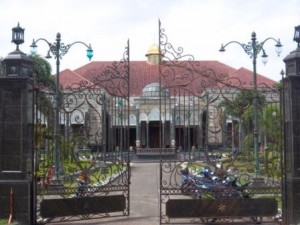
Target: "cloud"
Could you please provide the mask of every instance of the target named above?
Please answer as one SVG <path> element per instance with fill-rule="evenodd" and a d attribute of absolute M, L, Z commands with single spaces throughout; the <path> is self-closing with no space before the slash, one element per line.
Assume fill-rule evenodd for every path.
<path fill-rule="evenodd" d="M 284 68 L 283 58 L 297 47 L 292 39 L 295 25 L 299 25 L 299 0 L 290 0 L 281 5 L 271 0 L 254 0 L 250 1 L 230 0 L 142 0 L 109 0 L 54 0 L 50 1 L 30 0 L 25 1 L 19 0 L 1 0 L 0 5 L 0 18 L 2 31 L 0 37 L 0 56 L 4 57 L 13 50 L 14 46 L 11 42 L 11 30 L 19 21 L 21 26 L 25 28 L 25 43 L 20 47 L 24 52 L 29 53 L 32 40 L 41 37 L 45 38 L 51 42 L 55 42 L 57 32 L 61 33 L 63 43 L 68 44 L 78 40 L 92 44 L 94 51 L 94 60 L 119 60 L 122 56 L 127 40 L 130 39 L 130 60 L 145 60 L 145 54 L 150 46 L 154 43 L 158 43 L 158 19 L 161 19 L 162 26 L 165 30 L 170 42 L 176 47 L 183 47 L 185 53 L 194 55 L 196 60 L 218 60 L 235 68 L 244 67 L 252 70 L 252 62 L 248 55 L 238 46 L 230 46 L 224 54 L 217 52 L 221 44 L 234 40 L 247 44 L 251 39 L 251 34 L 254 30 L 257 34 L 258 41 L 262 41 L 269 36 L 280 38 L 284 46 L 282 54 L 279 59 L 274 52 L 274 43 L 265 44 L 269 57 L 269 63 L 265 67 L 258 61 L 258 72 L 276 80 L 280 79 L 279 71 Z M 85 56 L 85 48 L 81 46 L 75 46 L 62 58 L 61 69 L 67 68 L 74 69 L 83 65 L 88 62 Z M 46 55 L 48 45 L 39 42 L 38 51 L 41 55 Z M 52 67 L 55 67 L 55 60 L 50 60 Z"/>

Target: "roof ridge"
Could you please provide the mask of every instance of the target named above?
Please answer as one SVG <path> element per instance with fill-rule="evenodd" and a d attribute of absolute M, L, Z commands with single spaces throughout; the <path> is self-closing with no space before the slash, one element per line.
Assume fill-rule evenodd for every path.
<path fill-rule="evenodd" d="M 242 68 L 241 66 L 238 70 L 237 68 L 237 72 L 241 70 L 245 70 L 249 72 L 253 73 L 253 71 L 247 68 L 242 66 Z M 259 73 L 256 73 L 259 77 L 263 77 L 265 79 L 269 79 L 270 81 L 274 81 L 275 83 L 275 81 L 268 77 L 266 77 L 266 76 Z"/>
<path fill-rule="evenodd" d="M 253 82 L 253 72 L 247 68 L 241 67 L 237 69 L 224 63 L 217 60 L 197 60 L 193 61 L 185 60 L 181 60 L 189 63 L 185 65 L 189 68 L 189 64 L 193 68 L 195 64 L 195 69 L 199 69 L 199 71 L 204 73 L 209 76 L 212 69 L 215 75 L 221 74 L 219 75 L 227 74 L 231 78 L 235 77 L 241 80 L 245 86 L 251 86 L 251 82 Z M 144 60 L 136 60 L 128 62 L 131 64 L 130 69 L 130 92 L 132 96 L 139 96 L 143 88 L 147 85 L 154 82 L 158 82 L 160 73 L 157 66 L 149 64 Z M 69 75 L 71 76 L 66 75 L 67 79 L 63 80 L 65 85 L 73 83 L 80 80 L 89 82 L 89 84 L 93 84 L 93 79 L 101 75 L 101 71 L 103 71 L 109 66 L 118 61 L 93 61 L 74 70 Z M 260 74 L 256 74 L 259 76 L 257 78 L 259 82 L 265 83 L 271 86 L 276 82 L 270 78 L 264 76 Z M 175 67 L 174 76 L 176 73 L 185 72 L 180 70 L 185 69 L 180 67 Z M 195 89 L 195 82 L 188 84 L 191 85 L 190 88 Z M 196 76 L 198 83 L 203 78 Z M 166 76 L 165 79 L 172 79 L 173 76 Z M 173 82 L 172 80 L 168 81 Z"/>
<path fill-rule="evenodd" d="M 84 77 L 78 73 L 74 71 L 71 71 L 72 73 L 84 80 L 89 82 L 90 83 L 94 83 Z"/>

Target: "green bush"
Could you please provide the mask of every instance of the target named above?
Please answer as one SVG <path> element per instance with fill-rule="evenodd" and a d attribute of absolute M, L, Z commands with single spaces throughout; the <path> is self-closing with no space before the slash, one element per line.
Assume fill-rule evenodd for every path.
<path fill-rule="evenodd" d="M 7 225 L 8 223 L 8 219 L 0 219 L 0 225 Z"/>

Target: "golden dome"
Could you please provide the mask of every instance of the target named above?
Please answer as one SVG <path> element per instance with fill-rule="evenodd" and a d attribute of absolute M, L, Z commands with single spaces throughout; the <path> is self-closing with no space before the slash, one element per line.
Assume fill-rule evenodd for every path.
<path fill-rule="evenodd" d="M 146 56 L 146 57 L 150 55 L 159 55 L 159 46 L 155 44 L 153 44 L 148 50 Z"/>
<path fill-rule="evenodd" d="M 155 44 L 153 44 L 149 49 L 146 55 L 147 59 L 147 63 L 154 65 L 158 65 L 160 63 L 162 54 L 161 56 L 159 49 L 159 46 Z"/>

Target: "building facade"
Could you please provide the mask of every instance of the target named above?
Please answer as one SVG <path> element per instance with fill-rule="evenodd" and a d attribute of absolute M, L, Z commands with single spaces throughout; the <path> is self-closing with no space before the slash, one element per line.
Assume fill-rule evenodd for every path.
<path fill-rule="evenodd" d="M 230 98 L 241 88 L 252 89 L 253 79 L 253 72 L 244 68 L 236 69 L 217 61 L 188 61 L 176 62 L 176 65 L 161 62 L 158 46 L 152 45 L 146 55 L 147 61 L 130 61 L 127 69 L 127 75 L 119 76 L 123 72 L 117 71 L 116 62 L 104 61 L 94 61 L 73 71 L 69 70 L 62 71 L 60 75 L 60 83 L 66 94 L 72 90 L 83 90 L 92 94 L 95 87 L 102 89 L 100 105 L 95 94 L 88 102 L 81 102 L 82 109 L 72 108 L 72 104 L 67 104 L 68 106 L 61 115 L 68 118 L 68 125 L 65 118 L 61 119 L 62 129 L 70 129 L 74 133 L 80 125 L 88 126 L 88 144 L 99 146 L 107 151 L 123 149 L 126 145 L 139 152 L 155 153 L 160 148 L 182 151 L 199 150 L 212 146 L 225 146 L 233 144 L 232 133 L 228 133 L 229 128 L 233 126 L 233 120 L 229 118 L 223 120 L 221 107 L 218 106 L 222 100 Z M 267 86 L 272 87 L 276 82 L 258 74 L 258 81 L 259 87 Z M 101 77 L 103 83 L 98 81 Z M 65 102 L 69 101 L 67 97 Z"/>

